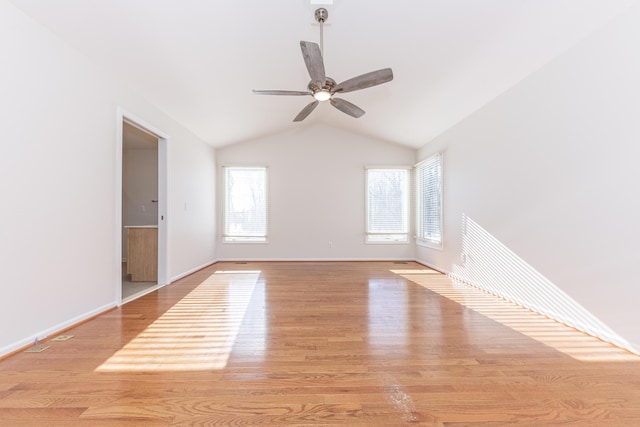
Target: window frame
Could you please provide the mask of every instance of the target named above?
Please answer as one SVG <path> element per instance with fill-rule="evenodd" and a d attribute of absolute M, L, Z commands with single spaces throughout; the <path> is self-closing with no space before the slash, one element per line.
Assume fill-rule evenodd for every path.
<path fill-rule="evenodd" d="M 438 152 L 426 158 L 418 163 L 414 166 L 415 204 L 415 221 L 416 233 L 415 237 L 417 245 L 434 249 L 443 250 L 444 244 L 444 188 L 443 157 L 442 153 Z M 437 177 L 438 190 L 437 194 L 438 200 L 438 223 L 439 239 L 431 239 L 424 236 L 426 225 L 423 221 L 425 217 L 423 214 L 425 209 L 429 209 L 425 207 L 429 202 L 424 201 L 425 192 L 423 175 L 428 167 L 433 167 L 437 167 L 438 176 Z"/>
<path fill-rule="evenodd" d="M 367 166 L 365 169 L 365 244 L 390 244 L 403 245 L 411 243 L 410 237 L 411 233 L 411 219 L 410 215 L 411 211 L 411 166 Z M 370 231 L 370 204 L 369 175 L 370 171 L 379 171 L 384 170 L 404 171 L 404 215 L 403 222 L 405 231 L 401 232 L 376 232 Z M 371 240 L 371 237 L 376 236 L 380 237 L 385 236 L 404 236 L 403 240 Z"/>
<path fill-rule="evenodd" d="M 223 174 L 222 183 L 223 190 L 222 201 L 222 229 L 221 238 L 223 243 L 228 244 L 268 244 L 269 216 L 269 190 L 268 167 L 259 165 L 222 165 Z M 238 234 L 233 234 L 229 233 L 229 209 L 230 197 L 228 183 L 229 173 L 234 170 L 261 170 L 264 175 L 264 233 L 259 235 L 254 236 Z"/>

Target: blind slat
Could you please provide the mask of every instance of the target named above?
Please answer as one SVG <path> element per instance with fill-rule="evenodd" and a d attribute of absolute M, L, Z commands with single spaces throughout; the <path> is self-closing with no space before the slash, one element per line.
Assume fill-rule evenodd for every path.
<path fill-rule="evenodd" d="M 405 169 L 367 169 L 367 226 L 368 242 L 406 241 L 408 232 L 408 193 L 409 171 Z M 371 235 L 378 235 L 372 238 Z"/>
<path fill-rule="evenodd" d="M 417 213 L 417 238 L 421 241 L 438 245 L 442 245 L 442 157 L 439 153 L 416 165 Z"/>

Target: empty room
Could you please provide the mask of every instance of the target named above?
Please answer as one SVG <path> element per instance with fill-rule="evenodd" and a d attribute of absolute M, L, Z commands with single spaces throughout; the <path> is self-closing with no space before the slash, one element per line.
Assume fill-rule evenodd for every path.
<path fill-rule="evenodd" d="M 245 2 L 114 0 L 108 2 L 0 0 L 0 131 L 1 264 L 0 335 L 0 426 L 136 425 L 341 426 L 640 426 L 640 191 L 640 4 L 633 0 L 478 1 L 464 0 L 395 1 L 294 0 L 287 2 Z"/>

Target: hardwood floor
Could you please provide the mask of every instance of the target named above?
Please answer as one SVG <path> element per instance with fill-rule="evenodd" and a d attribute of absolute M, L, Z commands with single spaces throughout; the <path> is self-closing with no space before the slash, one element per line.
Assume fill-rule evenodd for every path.
<path fill-rule="evenodd" d="M 412 425 L 439 426 L 640 426 L 640 358 L 477 290 L 457 283 L 416 263 L 371 262 L 267 263 L 219 263 L 64 333 L 75 337 L 61 342 L 46 340 L 47 350 L 40 353 L 19 353 L 0 361 L 0 426 L 87 425 L 354 426 L 393 426 Z"/>

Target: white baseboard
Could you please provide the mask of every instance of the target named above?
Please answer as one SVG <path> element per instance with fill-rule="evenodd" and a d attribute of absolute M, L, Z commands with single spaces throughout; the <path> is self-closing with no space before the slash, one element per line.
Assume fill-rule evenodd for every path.
<path fill-rule="evenodd" d="M 86 320 L 117 307 L 115 303 L 111 303 L 80 315 L 41 331 L 31 336 L 0 348 L 0 357 L 10 354 L 34 343 L 36 339 L 39 341 L 43 340 L 59 332 L 74 326 Z"/>
<path fill-rule="evenodd" d="M 534 309 L 524 301 L 515 301 L 505 296 L 489 290 L 480 283 L 476 283 L 460 276 L 454 273 L 431 264 L 425 261 L 416 259 L 417 263 L 424 265 L 468 286 L 511 302 L 555 321 L 563 324 L 604 341 L 629 351 L 640 356 L 640 346 L 630 342 L 615 333 L 611 334 L 601 330 L 596 331 L 585 327 L 583 325 L 573 322 L 568 322 L 557 319 L 549 313 Z"/>
<path fill-rule="evenodd" d="M 232 258 L 226 258 L 220 259 L 216 262 L 368 262 L 381 262 L 414 261 L 410 258 L 391 258 L 385 257 L 387 258 L 262 258 L 250 259 L 244 258 L 240 259 Z"/>
<path fill-rule="evenodd" d="M 195 272 L 214 264 L 220 261 L 216 259 L 216 260 L 209 261 L 199 266 L 195 267 L 180 274 L 175 276 L 171 277 L 168 282 L 167 285 L 172 283 L 191 274 L 195 273 Z"/>
<path fill-rule="evenodd" d="M 395 261 L 413 261 L 453 278 L 456 278 L 454 274 L 440 267 L 423 260 L 415 259 L 414 260 L 403 258 L 396 259 L 392 258 L 377 259 L 365 258 L 352 258 L 348 259 L 332 258 L 270 258 L 266 259 L 227 259 L 213 260 L 191 269 L 171 278 L 169 284 L 193 273 L 221 261 L 230 262 L 293 262 L 297 261 L 306 262 L 317 262 L 380 261 L 394 262 Z M 110 303 L 65 321 L 18 341 L 0 348 L 0 357 L 2 357 L 26 347 L 35 342 L 36 338 L 40 341 L 63 330 L 70 328 L 90 318 L 101 314 L 116 307 L 116 303 Z M 621 342 L 617 337 L 606 337 L 600 336 L 599 338 L 637 354 L 640 354 L 640 346 L 624 341 Z M 470 286 L 484 290 L 483 287 L 477 284 L 469 283 Z M 456 279 L 466 283 L 468 283 L 464 280 Z M 548 317 L 546 313 L 540 313 Z"/>
<path fill-rule="evenodd" d="M 415 259 L 414 261 L 429 268 L 439 272 L 443 274 L 448 275 L 451 273 L 447 271 L 426 261 Z"/>

